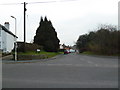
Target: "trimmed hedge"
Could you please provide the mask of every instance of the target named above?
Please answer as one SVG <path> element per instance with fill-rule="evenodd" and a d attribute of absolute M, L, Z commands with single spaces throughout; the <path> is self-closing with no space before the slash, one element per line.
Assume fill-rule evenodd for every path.
<path fill-rule="evenodd" d="M 27 52 L 32 51 L 36 52 L 37 50 L 38 49 L 43 50 L 43 47 L 39 45 L 31 43 L 26 43 L 25 45 L 25 49 Z M 24 42 L 17 42 L 17 52 L 24 52 Z M 13 51 L 14 53 L 14 48 Z"/>

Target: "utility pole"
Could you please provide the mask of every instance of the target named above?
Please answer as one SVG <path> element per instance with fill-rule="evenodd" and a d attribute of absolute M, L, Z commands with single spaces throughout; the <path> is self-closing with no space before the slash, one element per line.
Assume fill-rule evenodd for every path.
<path fill-rule="evenodd" d="M 24 53 L 26 51 L 25 48 L 26 36 L 26 2 L 24 2 Z"/>

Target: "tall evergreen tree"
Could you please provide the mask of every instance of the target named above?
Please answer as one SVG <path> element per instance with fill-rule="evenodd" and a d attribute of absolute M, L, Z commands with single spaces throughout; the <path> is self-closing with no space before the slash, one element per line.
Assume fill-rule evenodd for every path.
<path fill-rule="evenodd" d="M 49 22 L 46 16 L 44 19 L 44 21 L 42 17 L 41 16 L 40 24 L 36 31 L 36 35 L 34 37 L 34 43 L 39 45 L 43 46 L 44 50 L 50 52 L 57 52 L 59 48 L 59 43 L 60 41 L 57 36 L 57 33 L 54 28 L 51 21 L 49 19 Z"/>

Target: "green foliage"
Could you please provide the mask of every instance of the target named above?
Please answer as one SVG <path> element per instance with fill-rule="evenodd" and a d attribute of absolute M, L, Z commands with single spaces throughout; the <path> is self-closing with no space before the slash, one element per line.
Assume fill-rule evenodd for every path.
<path fill-rule="evenodd" d="M 57 52 L 59 48 L 59 42 L 60 42 L 57 36 L 57 33 L 54 28 L 50 20 L 48 22 L 47 17 L 43 18 L 45 19 L 43 20 L 42 16 L 41 19 L 39 27 L 37 28 L 36 35 L 34 37 L 34 43 L 40 45 L 44 47 L 42 48 L 46 51 L 51 52 Z"/>
<path fill-rule="evenodd" d="M 103 26 L 105 27 L 100 28 L 98 31 L 94 32 L 93 31 L 88 34 L 82 35 L 81 35 L 77 41 L 77 43 L 76 43 L 79 50 L 81 50 L 81 48 L 85 48 L 89 51 L 91 51 L 97 53 L 111 55 L 120 53 L 119 47 L 118 43 L 120 43 L 120 37 L 117 37 L 120 35 L 120 31 L 115 28 L 111 26 L 105 26 L 107 27 Z"/>
<path fill-rule="evenodd" d="M 86 33 L 85 35 L 81 35 L 77 41 L 76 45 L 77 43 L 77 46 L 78 50 L 79 48 L 79 52 L 83 52 L 86 51 L 87 47 L 87 43 L 89 39 L 88 40 L 88 35 Z"/>

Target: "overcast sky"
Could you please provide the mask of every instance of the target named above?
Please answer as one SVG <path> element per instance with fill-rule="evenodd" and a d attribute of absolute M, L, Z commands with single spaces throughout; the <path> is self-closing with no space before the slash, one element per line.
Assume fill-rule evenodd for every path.
<path fill-rule="evenodd" d="M 23 35 L 24 28 L 23 27 L 23 4 L 19 4 L 13 5 L 13 3 L 22 3 L 24 2 L 28 3 L 26 6 L 27 10 L 26 15 L 26 38 L 27 42 L 30 42 L 34 38 L 36 31 L 36 30 L 39 25 L 41 15 L 42 17 L 47 16 L 47 18 L 51 20 L 54 27 L 61 42 L 59 43 L 63 44 L 63 43 L 67 45 L 74 45 L 80 35 L 87 33 L 90 31 L 96 30 L 99 24 L 110 24 L 117 25 L 118 23 L 118 1 L 120 0 L 0 0 L 0 4 L 6 4 L 12 3 L 11 5 L 0 5 L 0 9 L 1 13 L 0 14 L 0 24 L 4 25 L 4 22 L 10 22 L 10 31 L 14 33 L 15 31 L 15 24 L 14 19 L 9 16 L 13 16 L 17 18 L 17 31 L 18 41 L 22 41 L 24 40 Z M 58 2 L 50 3 L 46 3 L 30 4 L 30 2 L 44 2 L 46 1 L 56 1 Z"/>

